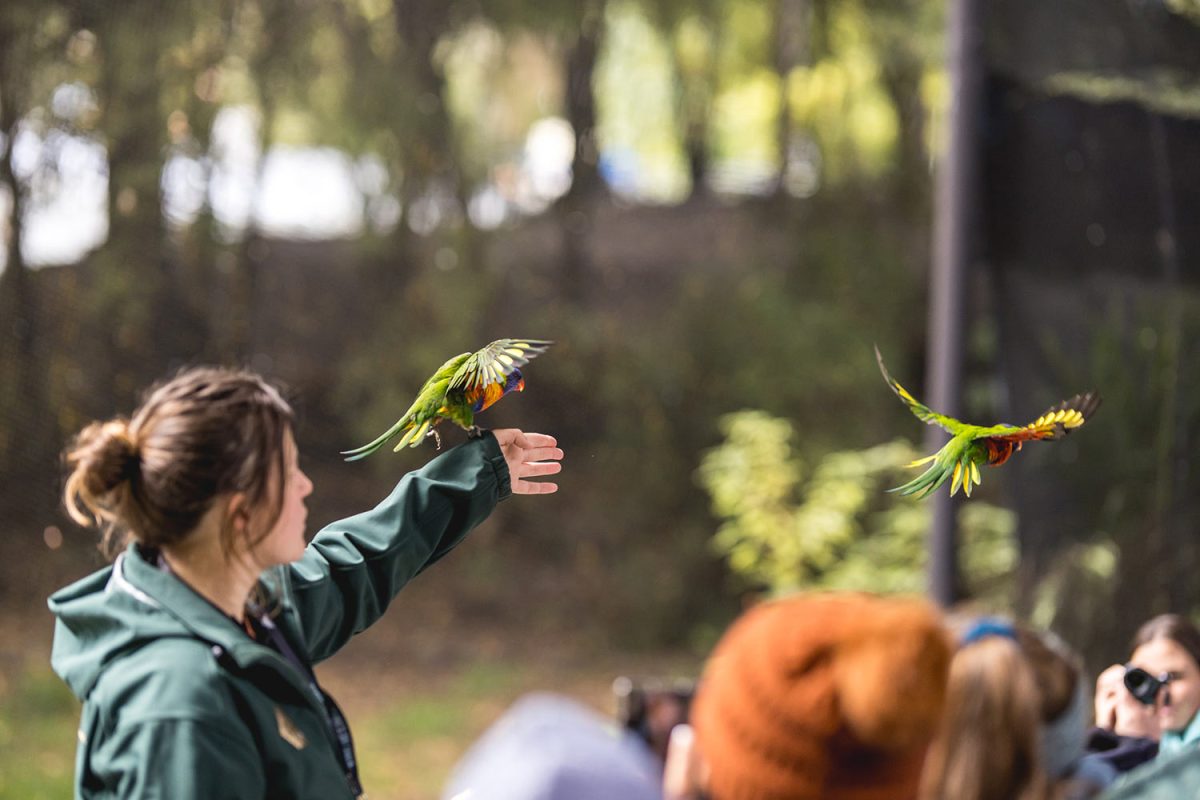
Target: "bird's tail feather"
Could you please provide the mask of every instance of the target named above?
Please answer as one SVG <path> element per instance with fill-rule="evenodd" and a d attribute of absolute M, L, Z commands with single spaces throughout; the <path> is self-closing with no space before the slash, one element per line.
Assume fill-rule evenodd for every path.
<path fill-rule="evenodd" d="M 887 491 L 897 493 L 904 496 L 917 494 L 917 499 L 923 498 L 937 489 L 947 480 L 951 473 L 951 469 L 936 462 L 915 479 Z"/>
<path fill-rule="evenodd" d="M 398 452 L 406 446 L 411 446 L 416 447 L 421 441 L 430 428 L 431 420 L 427 420 L 417 426 L 410 427 L 397 443 L 393 449 L 394 452 Z"/>
<path fill-rule="evenodd" d="M 978 466 L 967 457 L 959 460 L 947 463 L 936 462 L 918 477 L 902 485 L 889 490 L 904 496 L 917 495 L 917 499 L 922 499 L 935 491 L 949 479 L 951 479 L 951 497 L 961 488 L 969 498 L 974 487 L 982 482 Z M 908 466 L 918 465 L 929 462 L 934 457 L 928 457 L 914 462 Z"/>
<path fill-rule="evenodd" d="M 339 453 L 347 458 L 343 459 L 348 462 L 358 460 L 366 457 L 372 454 L 385 444 L 385 443 L 404 427 L 401 423 L 398 423 L 374 440 L 360 447 L 345 451 Z"/>

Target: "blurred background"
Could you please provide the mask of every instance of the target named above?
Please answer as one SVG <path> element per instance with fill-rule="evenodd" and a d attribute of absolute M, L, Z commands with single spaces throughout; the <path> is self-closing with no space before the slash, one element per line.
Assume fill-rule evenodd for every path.
<path fill-rule="evenodd" d="M 873 359 L 877 342 L 893 374 L 919 397 L 941 396 L 971 421 L 1025 423 L 1065 397 L 1097 388 L 1105 404 L 1083 431 L 1058 444 L 1033 446 L 985 478 L 971 501 L 951 503 L 950 598 L 1017 615 L 1062 633 L 1094 670 L 1125 657 L 1129 633 L 1157 611 L 1200 611 L 1200 6 L 1196 0 L 1012 0 L 1004 4 L 933 0 L 176 0 L 5 0 L 0 15 L 0 798 L 69 797 L 78 705 L 47 667 L 52 625 L 44 597 L 101 565 L 93 534 L 72 526 L 60 509 L 61 449 L 87 421 L 132 412 L 143 388 L 188 363 L 245 364 L 283 384 L 298 410 L 302 464 L 317 484 L 308 504 L 315 527 L 375 503 L 403 473 L 433 457 L 432 445 L 345 465 L 337 454 L 388 427 L 444 358 L 507 335 L 554 339 L 558 344 L 526 370 L 527 391 L 491 408 L 481 423 L 553 432 L 568 455 L 557 496 L 508 501 L 465 545 L 408 587 L 383 621 L 320 671 L 351 716 L 373 798 L 431 798 L 466 745 L 521 691 L 560 689 L 605 709 L 613 677 L 693 677 L 725 624 L 754 597 L 806 586 L 925 592 L 932 503 L 891 496 L 926 432 L 886 388 Z M 939 290 L 934 230 L 958 237 L 946 328 L 931 327 L 931 299 Z M 927 395 L 938 351 L 953 364 L 950 389 Z M 934 192 L 949 157 L 961 167 L 957 194 Z"/>

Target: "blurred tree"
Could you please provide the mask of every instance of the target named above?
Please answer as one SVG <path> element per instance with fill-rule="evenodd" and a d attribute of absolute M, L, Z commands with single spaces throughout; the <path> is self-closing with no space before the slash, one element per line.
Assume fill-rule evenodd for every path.
<path fill-rule="evenodd" d="M 576 7 L 577 16 L 571 28 L 572 33 L 565 43 L 565 69 L 564 102 L 566 118 L 574 133 L 574 148 L 571 164 L 571 184 L 566 194 L 557 202 L 556 211 L 559 218 L 563 249 L 561 273 L 563 294 L 577 303 L 582 302 L 590 293 L 588 285 L 595 276 L 588 246 L 589 219 L 593 204 L 605 187 L 599 172 L 599 145 L 596 134 L 597 124 L 594 78 L 606 17 L 607 0 L 582 0 Z"/>
<path fill-rule="evenodd" d="M 86 338 L 96 347 L 90 364 L 92 396 L 102 403 L 84 402 L 90 416 L 108 413 L 107 403 L 127 404 L 142 387 L 162 374 L 165 367 L 203 352 L 206 335 L 204 298 L 197 297 L 168 241 L 163 205 L 162 172 L 169 143 L 167 119 L 170 112 L 168 86 L 189 86 L 209 103 L 217 98 L 204 94 L 216 91 L 202 65 L 179 55 L 188 50 L 197 26 L 196 5 L 138 2 L 126 6 L 123 14 L 113 14 L 107 3 L 79 0 L 72 6 L 74 28 L 95 36 L 96 50 L 97 129 L 102 135 L 107 154 L 108 180 L 108 233 L 106 243 L 89 258 L 94 291 Z M 148 25 L 156 35 L 145 35 Z"/>
<path fill-rule="evenodd" d="M 59 58 L 70 33 L 62 6 L 55 2 L 13 0 L 0 15 L 0 159 L 0 180 L 8 192 L 7 219 L 0 223 L 0 231 L 7 231 L 6 262 L 0 277 L 0 474 L 14 497 L 44 497 L 45 470 L 36 468 L 53 437 L 53 417 L 47 411 L 48 394 L 43 330 L 42 303 L 26 259 L 23 235 L 30 192 L 30 176 L 19 176 L 15 161 L 16 143 L 36 104 L 44 103 L 49 90 L 47 68 Z"/>
<path fill-rule="evenodd" d="M 593 197 L 605 187 L 599 176 L 599 145 L 596 138 L 597 117 L 594 84 L 594 74 L 605 25 L 606 0 L 584 0 L 578 4 L 577 17 L 570 27 L 572 34 L 565 43 L 565 115 L 575 134 L 575 144 L 571 167 L 572 178 L 571 187 L 562 202 L 575 207 L 579 199 Z"/>
<path fill-rule="evenodd" d="M 238 328 L 221 314 L 226 307 L 220 271 L 212 268 L 221 250 L 221 233 L 217 227 L 211 200 L 213 171 L 212 128 L 222 103 L 229 102 L 229 77 L 223 63 L 233 49 L 232 38 L 236 29 L 231 2 L 220 2 L 196 7 L 189 35 L 182 36 L 170 59 L 176 69 L 165 71 L 160 89 L 163 117 L 159 123 L 166 129 L 167 144 L 160 156 L 161 184 L 167 186 L 172 166 L 194 165 L 202 177 L 194 182 L 195 208 L 173 209 L 164 194 L 162 212 L 166 222 L 166 257 L 173 263 L 178 293 L 185 298 L 192 315 L 192 339 L 185 345 L 190 355 L 217 361 L 232 354 L 222 348 L 225 333 Z"/>
<path fill-rule="evenodd" d="M 649 15 L 668 38 L 671 46 L 676 86 L 676 114 L 680 137 L 687 160 L 691 195 L 696 198 L 706 195 L 711 161 L 710 120 L 717 79 L 717 54 L 720 48 L 719 0 L 648 0 L 646 4 Z"/>
<path fill-rule="evenodd" d="M 406 213 L 411 215 L 415 204 L 422 202 L 444 207 L 448 204 L 457 204 L 460 209 L 465 206 L 466 191 L 457 168 L 456 136 L 447 106 L 445 81 L 437 46 L 451 30 L 456 18 L 457 4 L 443 0 L 393 0 L 393 18 L 401 44 L 398 55 L 401 81 L 407 81 L 411 93 L 405 106 L 412 118 L 403 164 L 403 189 L 402 200 Z"/>
<path fill-rule="evenodd" d="M 606 188 L 599 171 L 599 144 L 597 140 L 597 108 L 594 83 L 597 60 L 602 47 L 608 0 L 590 0 L 541 4 L 534 15 L 530 6 L 515 0 L 505 3 L 489 4 L 486 14 L 503 29 L 529 28 L 547 35 L 560 55 L 563 74 L 563 113 L 574 134 L 570 188 L 557 201 L 555 209 L 562 251 L 560 281 L 564 295 L 577 303 L 587 297 L 589 282 L 594 278 L 588 245 L 589 221 L 596 200 L 604 195 Z"/>
<path fill-rule="evenodd" d="M 878 62 L 879 78 L 895 113 L 897 135 L 892 175 L 899 208 L 924 209 L 929 197 L 931 153 L 928 141 L 929 109 L 924 98 L 924 83 L 928 75 L 936 69 L 943 59 L 944 4 L 920 0 L 904 0 L 898 3 L 881 0 L 862 0 L 869 24 L 865 28 Z"/>
<path fill-rule="evenodd" d="M 795 146 L 794 120 L 792 111 L 790 85 L 793 71 L 796 67 L 811 64 L 813 17 L 811 0 L 773 0 L 774 58 L 774 67 L 779 79 L 779 94 L 776 133 L 777 158 L 779 166 L 779 177 L 775 186 L 775 194 L 781 197 L 784 193 Z"/>
<path fill-rule="evenodd" d="M 245 63 L 241 93 L 219 98 L 228 103 L 244 103 L 243 109 L 253 109 L 255 164 L 245 188 L 249 201 L 249 212 L 227 251 L 213 256 L 229 265 L 220 281 L 224 290 L 220 294 L 224 301 L 212 310 L 215 315 L 211 348 L 223 361 L 248 363 L 260 345 L 261 332 L 256 322 L 262 302 L 261 271 L 266 248 L 259 220 L 259 199 L 270 149 L 278 142 L 280 117 L 287 108 L 320 109 L 325 107 L 315 95 L 317 82 L 299 79 L 317 73 L 321 62 L 314 52 L 323 40 L 319 35 L 326 20 L 321 11 L 333 11 L 342 7 L 339 3 L 327 7 L 274 0 L 249 0 L 236 4 L 230 20 L 230 38 L 225 58 L 231 68 L 240 63 Z"/>

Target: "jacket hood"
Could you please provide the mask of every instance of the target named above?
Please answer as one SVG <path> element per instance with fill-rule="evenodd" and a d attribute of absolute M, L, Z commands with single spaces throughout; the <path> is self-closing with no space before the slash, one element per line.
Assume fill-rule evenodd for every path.
<path fill-rule="evenodd" d="M 169 637 L 194 638 L 233 649 L 244 636 L 226 617 L 175 577 L 147 562 L 132 544 L 112 565 L 56 592 L 49 599 L 48 606 L 57 619 L 51 658 L 51 666 L 81 701 L 85 699 L 108 667 L 151 641 Z"/>

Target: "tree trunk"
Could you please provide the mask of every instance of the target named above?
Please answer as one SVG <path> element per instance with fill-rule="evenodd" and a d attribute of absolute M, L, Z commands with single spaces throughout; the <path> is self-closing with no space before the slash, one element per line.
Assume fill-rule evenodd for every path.
<path fill-rule="evenodd" d="M 606 0 L 586 0 L 581 6 L 578 31 L 565 56 L 565 113 L 575 135 L 571 185 L 567 192 L 557 203 L 556 210 L 560 228 L 563 254 L 560 274 L 564 296 L 575 303 L 584 301 L 592 274 L 590 249 L 587 240 L 591 225 L 591 207 L 604 190 L 599 170 L 599 149 L 596 137 L 596 106 L 593 79 L 604 27 Z"/>
<path fill-rule="evenodd" d="M 603 187 L 599 172 L 599 147 L 596 137 L 597 114 L 594 87 L 594 72 L 601 44 L 605 19 L 606 0 L 586 0 L 581 5 L 578 31 L 565 56 L 565 113 L 575 135 L 575 146 L 572 161 L 572 180 L 568 195 L 574 197 L 589 197 L 602 193 Z"/>
<path fill-rule="evenodd" d="M 926 145 L 926 111 L 920 92 L 923 66 L 919 57 L 909 49 L 893 44 L 878 51 L 884 54 L 882 66 L 882 82 L 896 114 L 898 126 L 898 137 L 894 171 L 894 183 L 903 207 L 921 207 L 921 199 L 927 196 L 930 184 L 929 156 Z"/>
<path fill-rule="evenodd" d="M 92 310 L 95 341 L 102 343 L 99 363 L 93 363 L 95 386 L 102 401 L 127 408 L 141 388 L 162 375 L 168 363 L 189 356 L 184 345 L 191 315 L 176 291 L 167 251 L 162 206 L 161 173 L 167 146 L 166 124 L 160 108 L 162 39 L 144 35 L 147 19 L 166 27 L 165 12 L 155 3 L 141 2 L 117 16 L 93 5 L 91 18 L 81 21 L 96 30 L 102 55 L 99 88 L 102 118 L 97 128 L 106 132 L 109 170 L 108 205 L 109 227 L 107 242 L 92 256 L 93 284 L 97 293 Z M 92 417 L 112 413 L 112 407 L 89 408 Z"/>
<path fill-rule="evenodd" d="M 13 150 L 19 124 L 28 106 L 27 88 L 29 63 L 19 63 L 30 55 L 17 49 L 19 33 L 16 27 L 0 26 L 0 103 L 0 129 L 6 138 L 0 166 L 0 181 L 10 189 L 9 225 L 10 235 L 7 244 L 7 260 L 0 278 L 0 472 L 9 482 L 4 495 L 26 502 L 43 493 L 42 487 L 52 485 L 44 465 L 53 464 L 56 444 L 51 415 L 47 413 L 47 369 L 38 363 L 40 332 L 39 298 L 23 252 L 23 241 L 26 192 L 14 169 Z M 17 513 L 21 509 L 7 509 L 5 513 Z"/>
<path fill-rule="evenodd" d="M 392 0 L 399 38 L 403 43 L 400 65 L 412 91 L 410 113 L 415 121 L 410 141 L 405 143 L 405 161 L 401 170 L 404 176 L 403 201 L 405 214 L 409 213 L 416 200 L 446 193 L 462 206 L 465 193 L 457 170 L 453 127 L 445 99 L 445 78 L 435 61 L 435 50 L 442 37 L 448 32 L 450 5 L 442 0 Z"/>
<path fill-rule="evenodd" d="M 779 82 L 779 111 L 776 124 L 777 152 L 779 171 L 775 189 L 777 195 L 782 195 L 785 189 L 794 135 L 789 88 L 789 78 L 793 68 L 809 62 L 811 48 L 810 44 L 812 17 L 811 0 L 775 0 L 775 43 L 774 66 Z"/>
<path fill-rule="evenodd" d="M 0 280 L 0 424 L 0 473 L 15 479 L 30 475 L 31 471 L 41 478 L 41 471 L 32 468 L 53 454 L 53 432 L 47 423 L 52 417 L 46 413 L 45 370 L 37 364 L 37 346 L 39 335 L 39 306 L 37 294 L 22 252 L 25 192 L 13 169 L 11 143 L 16 132 L 15 105 L 11 101 L 12 94 L 0 90 L 7 146 L 0 164 L 0 180 L 10 188 L 10 232 L 6 264 Z M 23 492 L 17 491 L 11 496 L 21 496 Z"/>
<path fill-rule="evenodd" d="M 710 3 L 702 3 L 696 11 L 706 39 L 703 53 L 698 61 L 688 60 L 677 45 L 673 50 L 675 71 L 677 79 L 676 102 L 683 147 L 688 164 L 691 197 L 703 197 L 706 193 L 711 160 L 709 150 L 709 123 L 717 79 L 716 66 L 719 38 L 719 29 Z"/>

